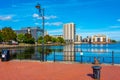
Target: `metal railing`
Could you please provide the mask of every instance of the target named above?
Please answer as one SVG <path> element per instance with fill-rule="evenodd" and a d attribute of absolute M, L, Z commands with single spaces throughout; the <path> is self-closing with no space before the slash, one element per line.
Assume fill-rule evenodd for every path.
<path fill-rule="evenodd" d="M 14 60 L 31 60 L 46 61 L 51 61 L 55 62 L 59 61 L 63 62 L 61 61 L 68 62 L 68 61 L 71 62 L 86 63 L 94 63 L 94 58 L 95 58 L 102 64 L 112 64 L 112 65 L 116 64 L 120 64 L 120 52 L 112 52 L 114 51 L 110 52 L 105 52 L 104 54 L 106 55 L 101 54 L 100 56 L 99 54 L 93 55 L 91 52 L 83 51 L 85 53 L 82 55 L 80 55 L 80 51 L 62 51 L 58 52 L 54 50 L 51 52 L 50 53 L 46 52 L 44 53 L 46 54 L 38 53 L 40 52 L 35 53 L 30 51 L 18 50 L 15 51 L 15 52 L 11 50 L 10 49 L 11 59 Z"/>

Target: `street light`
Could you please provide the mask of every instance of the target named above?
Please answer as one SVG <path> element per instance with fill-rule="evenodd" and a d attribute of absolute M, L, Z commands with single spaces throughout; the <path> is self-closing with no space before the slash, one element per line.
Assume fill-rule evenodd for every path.
<path fill-rule="evenodd" d="M 42 44 L 42 61 L 44 61 L 44 8 L 41 8 L 40 4 L 38 3 L 35 7 L 38 9 L 39 13 L 39 17 L 42 17 L 42 29 L 43 27 L 42 32 L 42 39 L 43 37 Z"/>

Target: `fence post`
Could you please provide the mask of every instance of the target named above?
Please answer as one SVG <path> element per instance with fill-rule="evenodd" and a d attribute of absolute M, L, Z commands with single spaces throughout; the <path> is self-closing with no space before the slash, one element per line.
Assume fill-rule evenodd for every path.
<path fill-rule="evenodd" d="M 54 51 L 54 63 L 55 61 L 55 49 Z"/>
<path fill-rule="evenodd" d="M 47 54 L 45 54 L 46 60 L 47 62 Z"/>
<path fill-rule="evenodd" d="M 83 55 L 83 51 L 81 49 L 80 53 L 81 59 L 81 64 L 83 61 L 82 62 Z"/>
<path fill-rule="evenodd" d="M 20 50 L 20 62 L 21 60 L 21 56 L 22 58 L 21 53 L 21 47 Z"/>
<path fill-rule="evenodd" d="M 81 64 L 82 62 L 82 54 L 81 56 Z"/>
<path fill-rule="evenodd" d="M 9 48 L 10 60 L 12 59 L 12 52 Z"/>
<path fill-rule="evenodd" d="M 114 65 L 114 52 L 112 50 L 112 65 Z"/>
<path fill-rule="evenodd" d="M 104 62 L 104 56 L 103 58 L 103 64 Z"/>

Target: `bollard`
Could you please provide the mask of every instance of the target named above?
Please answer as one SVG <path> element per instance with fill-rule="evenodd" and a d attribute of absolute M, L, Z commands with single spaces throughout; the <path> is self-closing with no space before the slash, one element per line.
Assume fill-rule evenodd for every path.
<path fill-rule="evenodd" d="M 100 74 L 101 66 L 92 66 L 93 72 L 93 78 L 99 80 L 100 80 Z"/>

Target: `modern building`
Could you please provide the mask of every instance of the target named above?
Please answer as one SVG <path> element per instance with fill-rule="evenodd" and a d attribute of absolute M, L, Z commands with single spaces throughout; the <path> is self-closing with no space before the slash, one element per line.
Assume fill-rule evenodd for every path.
<path fill-rule="evenodd" d="M 36 41 L 38 38 L 38 37 L 42 35 L 42 29 L 39 28 L 41 27 L 26 27 L 28 28 L 23 28 L 20 30 L 16 30 L 14 31 L 18 34 L 22 33 L 25 34 L 25 33 L 32 34 L 32 35 Z"/>
<path fill-rule="evenodd" d="M 87 36 L 87 42 L 90 43 L 91 43 L 91 36 Z"/>
<path fill-rule="evenodd" d="M 82 42 L 82 36 L 78 35 L 76 35 L 75 40 L 75 42 Z"/>
<path fill-rule="evenodd" d="M 88 36 L 82 40 L 82 42 L 89 43 L 91 43 L 91 36 Z"/>
<path fill-rule="evenodd" d="M 101 35 L 100 34 L 92 36 L 91 41 L 91 43 L 96 44 L 103 44 L 110 43 L 110 39 L 105 35 Z"/>
<path fill-rule="evenodd" d="M 75 30 L 75 24 L 73 23 L 66 23 L 68 24 L 64 24 L 63 29 L 64 27 L 63 32 L 63 37 L 66 42 L 75 42 L 75 33 L 76 35 Z"/>

